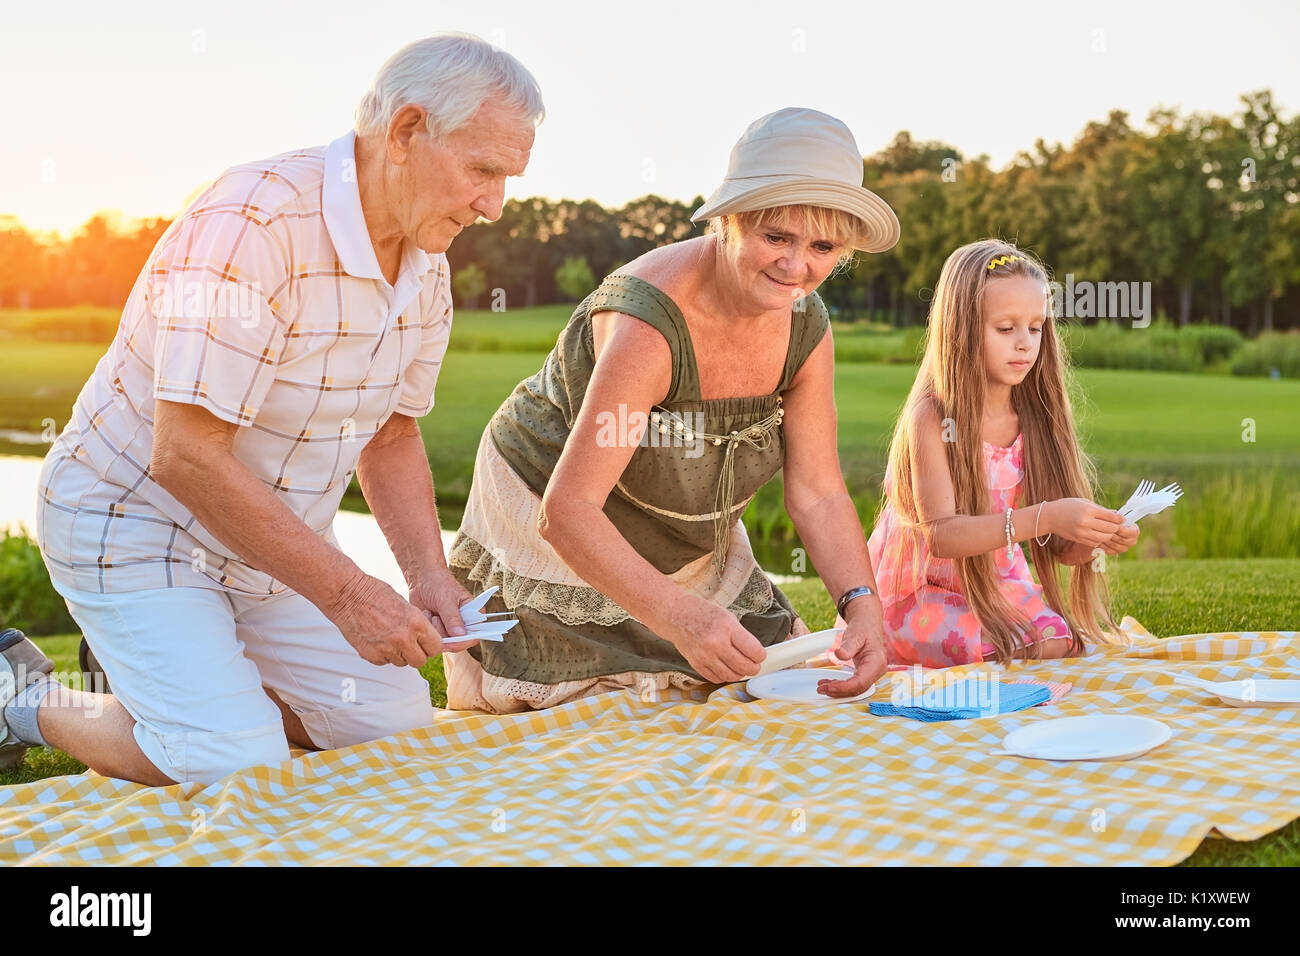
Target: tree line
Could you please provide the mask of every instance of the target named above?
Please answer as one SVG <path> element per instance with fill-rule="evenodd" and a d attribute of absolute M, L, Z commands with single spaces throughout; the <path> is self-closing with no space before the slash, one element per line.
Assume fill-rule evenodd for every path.
<path fill-rule="evenodd" d="M 1179 323 L 1208 322 L 1254 332 L 1300 327 L 1300 116 L 1283 117 L 1268 90 L 1241 96 L 1241 107 L 1230 116 L 1156 108 L 1138 128 L 1122 110 L 1088 124 L 1070 146 L 1037 142 L 999 170 L 984 156 L 966 157 L 952 144 L 914 140 L 905 130 L 880 152 L 864 158 L 864 183 L 892 204 L 902 224 L 902 239 L 892 251 L 878 255 L 860 254 L 852 268 L 827 280 L 821 294 L 843 319 L 870 317 L 903 325 L 922 321 L 942 263 L 952 248 L 990 234 L 1018 243 L 1044 260 L 1059 281 L 1149 283 L 1155 311 Z M 595 202 L 535 197 L 508 201 L 498 222 L 468 229 L 449 250 L 458 304 L 465 307 L 521 307 L 580 299 L 607 273 L 654 247 L 702 233 L 688 218 L 704 197 L 686 203 L 649 194 L 612 210 Z M 121 306 L 167 220 L 154 218 L 125 226 L 100 215 L 65 241 L 33 234 L 12 218 L 0 218 L 0 307 Z"/>

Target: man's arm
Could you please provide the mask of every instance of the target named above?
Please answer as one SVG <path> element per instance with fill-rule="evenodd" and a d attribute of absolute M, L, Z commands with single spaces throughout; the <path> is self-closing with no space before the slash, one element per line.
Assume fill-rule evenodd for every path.
<path fill-rule="evenodd" d="M 409 416 L 394 412 L 363 450 L 359 458 L 357 475 L 365 497 L 407 581 L 413 604 L 438 616 L 447 635 L 458 636 L 465 634 L 458 607 L 472 597 L 449 572 L 443 549 L 431 471 L 417 420 Z"/>
<path fill-rule="evenodd" d="M 335 624 L 364 660 L 377 664 L 392 663 L 418 666 L 441 650 L 439 635 L 423 614 L 381 581 L 365 574 L 355 563 L 315 533 L 232 453 L 233 442 L 239 426 L 225 421 L 198 406 L 157 400 L 150 472 L 155 481 L 186 507 L 208 531 L 251 567 L 266 572 L 308 599 Z"/>

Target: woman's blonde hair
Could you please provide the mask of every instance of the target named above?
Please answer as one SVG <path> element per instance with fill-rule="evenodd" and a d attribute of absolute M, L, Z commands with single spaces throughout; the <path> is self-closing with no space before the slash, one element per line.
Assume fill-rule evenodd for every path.
<path fill-rule="evenodd" d="M 916 430 L 927 407 L 951 430 L 952 440 L 944 441 L 958 515 L 990 514 L 991 502 L 983 458 L 982 422 L 986 389 L 983 292 L 988 283 L 1011 277 L 1025 277 L 1043 285 L 1047 302 L 1038 357 L 1023 381 L 1011 388 L 1011 403 L 1019 418 L 1023 458 L 1022 507 L 1068 496 L 1096 500 L 1096 468 L 1079 446 L 1068 389 L 1068 355 L 1056 331 L 1047 269 L 1035 258 L 1005 241 L 986 239 L 957 248 L 945 261 L 931 304 L 923 362 L 894 431 L 889 456 L 895 510 L 914 530 L 920 527 L 912 463 L 918 440 Z M 1046 601 L 1069 625 L 1071 653 L 1080 653 L 1083 639 L 1106 642 L 1102 625 L 1114 632 L 1106 580 L 1087 562 L 1072 569 L 1069 606 L 1063 601 L 1058 577 L 1059 555 L 1070 543 L 1054 534 L 1044 547 L 1029 539 L 1030 554 Z M 991 552 L 955 560 L 963 590 L 987 641 L 995 647 L 999 662 L 1006 663 L 1022 647 L 1032 622 L 1003 596 Z M 1017 257 L 1003 260 L 990 271 L 989 264 L 1003 256 Z"/>
<path fill-rule="evenodd" d="M 843 210 L 804 204 L 797 204 L 736 213 L 710 219 L 706 233 L 718 233 L 721 242 L 727 243 L 737 239 L 741 232 L 752 232 L 766 228 L 782 230 L 803 229 L 817 237 L 825 239 L 842 248 L 833 274 L 842 270 L 853 260 L 855 249 L 854 243 L 860 238 L 864 230 L 864 223 L 856 216 Z"/>

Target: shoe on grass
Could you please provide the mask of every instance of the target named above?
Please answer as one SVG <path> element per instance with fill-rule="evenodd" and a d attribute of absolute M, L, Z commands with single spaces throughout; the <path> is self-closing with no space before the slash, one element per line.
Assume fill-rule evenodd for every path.
<path fill-rule="evenodd" d="M 32 681 L 54 670 L 54 662 L 18 629 L 10 628 L 0 632 L 0 769 L 11 769 L 21 764 L 31 744 L 21 741 L 12 731 L 3 717 L 4 707 Z"/>

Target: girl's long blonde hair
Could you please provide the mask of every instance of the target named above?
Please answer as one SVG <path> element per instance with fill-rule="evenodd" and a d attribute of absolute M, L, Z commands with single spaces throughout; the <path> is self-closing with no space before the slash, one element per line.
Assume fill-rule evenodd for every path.
<path fill-rule="evenodd" d="M 986 389 L 983 294 L 986 284 L 1010 276 L 1028 277 L 1048 287 L 1048 271 L 1039 261 L 1009 243 L 987 238 L 956 249 L 945 262 L 931 303 L 923 362 L 895 429 L 889 454 L 895 512 L 917 532 L 920 526 L 912 465 L 917 440 L 916 427 L 927 404 L 950 431 L 944 441 L 958 515 L 990 514 L 991 502 L 984 464 L 982 428 Z M 1069 496 L 1096 500 L 1096 468 L 1080 450 L 1067 386 L 1068 358 L 1056 331 L 1051 299 L 1049 295 L 1038 358 L 1023 381 L 1011 388 L 1011 403 L 1019 418 L 1023 459 L 1022 507 Z M 1030 554 L 1047 602 L 1069 625 L 1071 654 L 1082 651 L 1082 638 L 1103 643 L 1114 629 L 1106 580 L 1087 562 L 1072 569 L 1069 606 L 1063 600 L 1058 577 L 1059 555 L 1070 543 L 1054 534 L 1044 547 L 1029 539 Z M 1032 622 L 1003 596 L 992 552 L 955 560 L 963 590 L 988 642 L 995 646 L 999 662 L 1006 663 L 1023 646 Z M 1016 256 L 989 270 L 988 265 L 999 256 Z"/>

